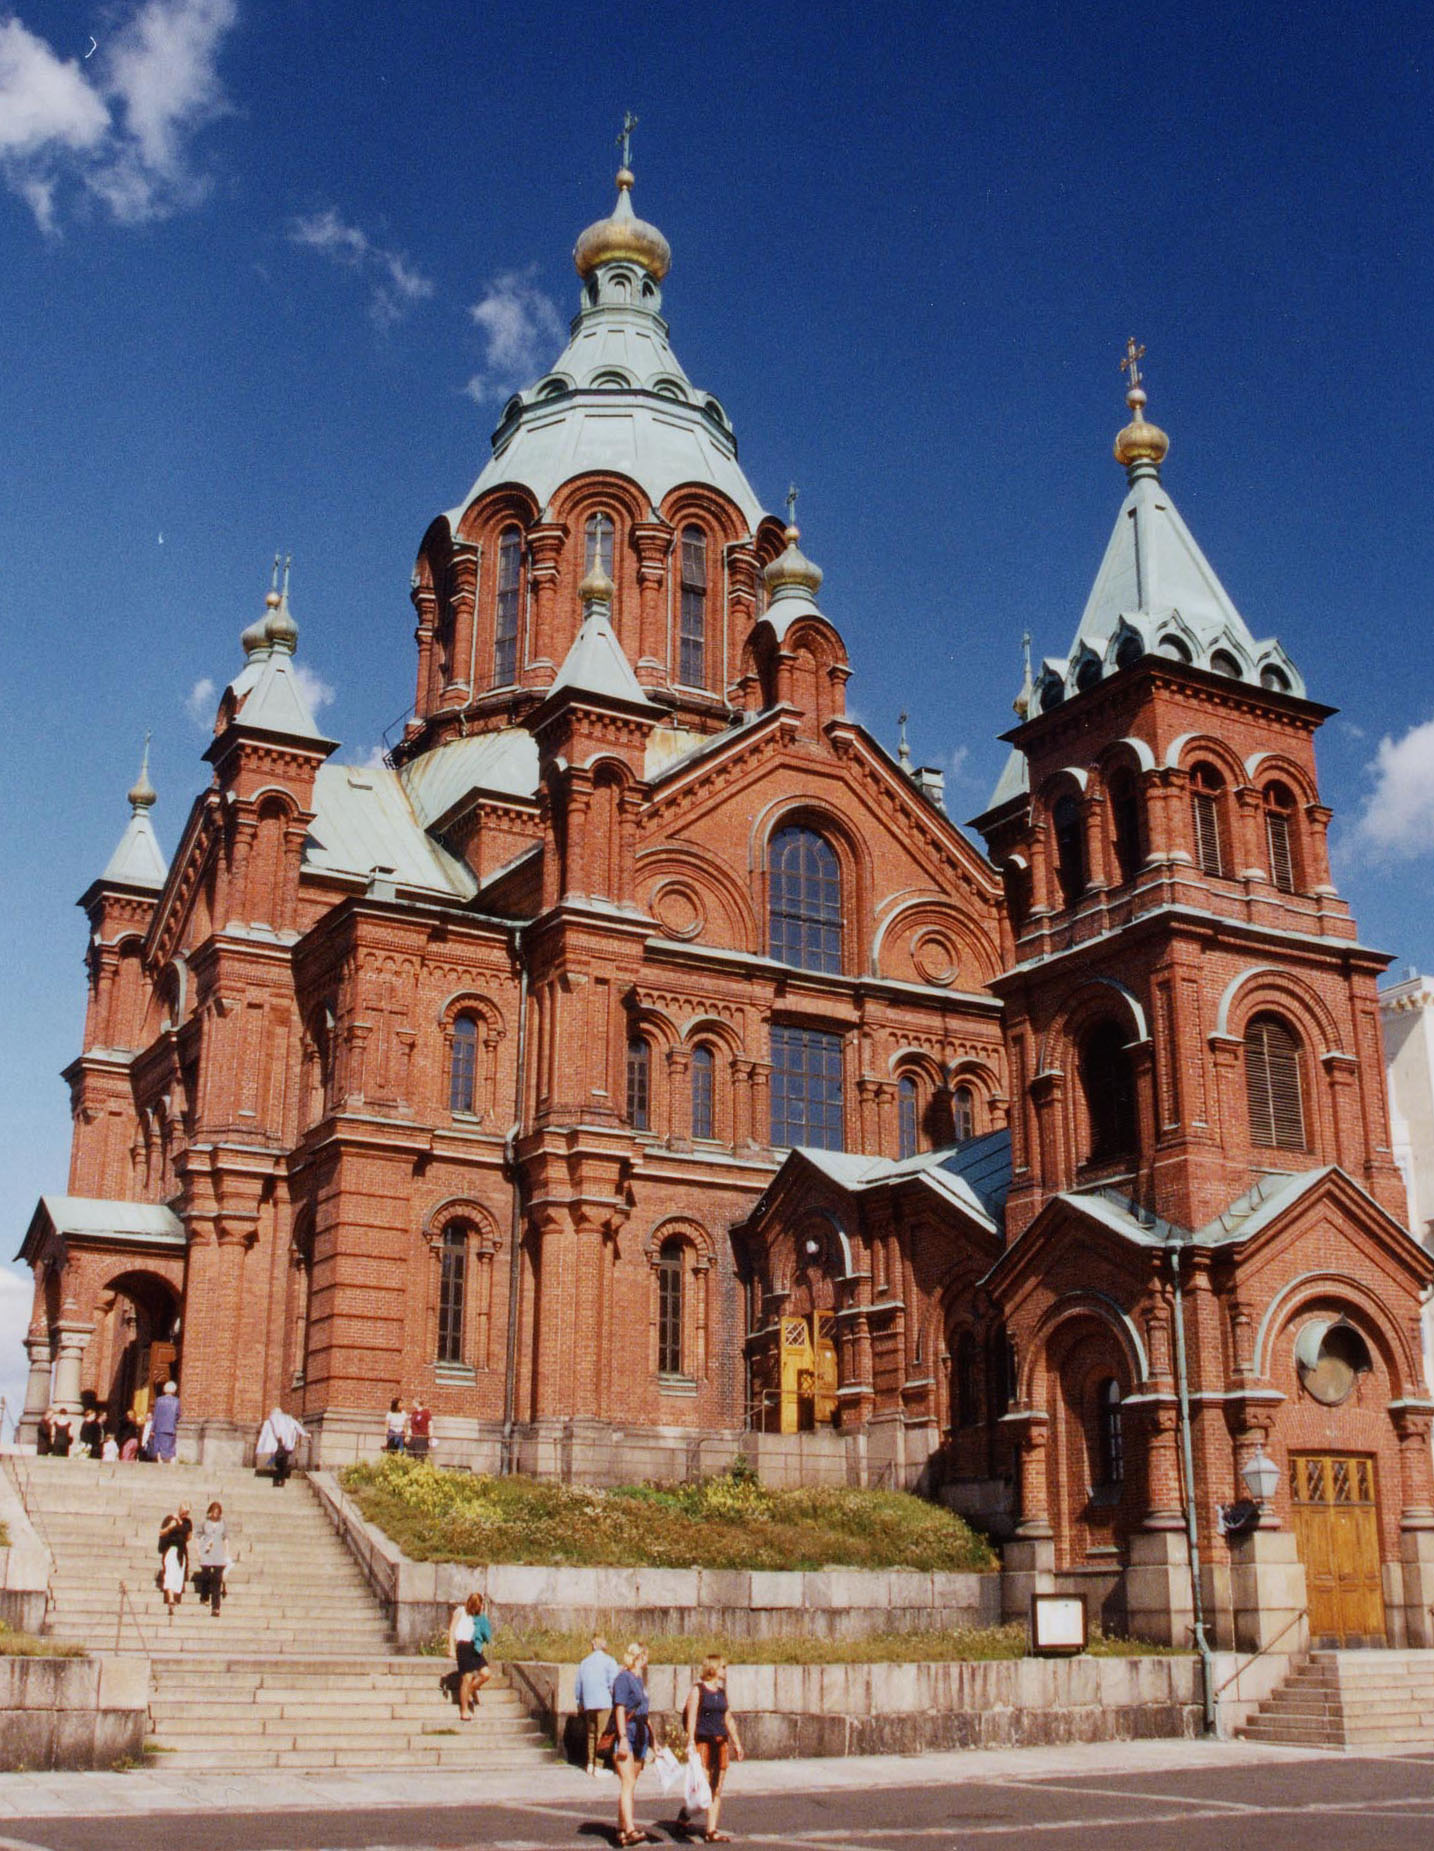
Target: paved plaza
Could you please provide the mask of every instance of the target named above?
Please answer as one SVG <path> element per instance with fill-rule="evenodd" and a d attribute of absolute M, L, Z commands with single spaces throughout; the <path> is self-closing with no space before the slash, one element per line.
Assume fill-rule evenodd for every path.
<path fill-rule="evenodd" d="M 1427 1753 L 1358 1756 L 1227 1743 L 1156 1741 L 1068 1748 L 741 1765 L 731 1774 L 724 1823 L 742 1845 L 808 1847 L 812 1851 L 937 1851 L 944 1846 L 1036 1844 L 1048 1851 L 1304 1851 L 1335 1835 L 1347 1851 L 1419 1851 L 1434 1846 L 1434 1747 Z M 323 1851 L 460 1851 L 464 1847 L 599 1847 L 614 1843 L 615 1782 L 593 1783 L 575 1769 L 557 1765 L 538 1777 L 438 1773 L 206 1776 L 152 1770 L 123 1774 L 0 1775 L 0 1851 Z M 664 1802 L 650 1776 L 640 1790 L 638 1817 L 662 1844 L 684 1843 L 675 1798 Z"/>

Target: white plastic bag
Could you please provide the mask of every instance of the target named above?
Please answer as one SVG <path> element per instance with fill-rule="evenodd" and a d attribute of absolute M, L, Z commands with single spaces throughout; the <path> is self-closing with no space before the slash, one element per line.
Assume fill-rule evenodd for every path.
<path fill-rule="evenodd" d="M 667 1746 L 663 1746 L 652 1759 L 663 1795 L 667 1795 L 681 1777 L 682 1768 L 673 1750 Z"/>
<path fill-rule="evenodd" d="M 685 1804 L 689 1813 L 708 1809 L 711 1802 L 711 1789 L 701 1756 L 695 1747 L 688 1752 L 685 1774 Z"/>

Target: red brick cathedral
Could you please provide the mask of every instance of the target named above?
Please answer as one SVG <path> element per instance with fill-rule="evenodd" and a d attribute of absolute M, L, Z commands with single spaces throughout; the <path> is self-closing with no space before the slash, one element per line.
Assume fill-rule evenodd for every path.
<path fill-rule="evenodd" d="M 819 602 L 822 575 L 747 483 L 722 403 L 687 379 L 661 317 L 668 242 L 635 214 L 624 169 L 615 208 L 576 244 L 581 303 L 553 369 L 508 402 L 474 488 L 425 531 L 412 580 L 418 663 L 413 711 L 382 766 L 339 763 L 305 703 L 285 582 L 248 629 L 205 756 L 213 770 L 166 864 L 142 772 L 120 846 L 87 892 L 89 996 L 83 1051 L 68 1070 L 75 1129 L 68 1193 L 41 1199 L 21 1250 L 36 1276 L 27 1421 L 90 1390 L 117 1413 L 178 1376 L 187 1450 L 238 1458 L 275 1401 L 301 1414 L 325 1463 L 376 1450 L 391 1397 L 429 1402 L 442 1461 L 603 1482 L 717 1469 L 739 1452 L 783 1478 L 926 1485 L 1006 1536 L 1010 1586 L 1081 1585 L 1128 1625 L 1164 1637 L 1268 1638 L 1308 1603 L 1318 1636 L 1429 1642 L 1434 1496 L 1418 1305 L 1431 1263 L 1400 1223 L 1374 983 L 1387 960 L 1363 947 L 1330 878 L 1312 738 L 1323 717 L 1279 642 L 1254 638 L 1169 500 L 1132 343 L 1123 504 L 1070 651 L 1027 672 L 1007 768 L 971 844 L 944 813 L 939 777 L 892 755 L 846 713 L 847 645 Z"/>

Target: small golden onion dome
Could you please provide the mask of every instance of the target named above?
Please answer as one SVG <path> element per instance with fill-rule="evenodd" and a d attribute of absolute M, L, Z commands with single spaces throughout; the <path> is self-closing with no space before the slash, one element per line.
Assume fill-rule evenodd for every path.
<path fill-rule="evenodd" d="M 579 596 L 584 605 L 591 601 L 611 602 L 614 589 L 613 584 L 600 565 L 595 564 L 581 582 L 579 588 Z"/>
<path fill-rule="evenodd" d="M 138 778 L 127 794 L 127 800 L 135 812 L 150 808 L 157 802 L 157 794 L 148 776 L 148 749 L 147 744 L 144 759 Z"/>
<path fill-rule="evenodd" d="M 814 600 L 823 580 L 822 570 L 804 556 L 798 547 L 799 529 L 793 524 L 785 529 L 786 549 L 764 568 L 763 576 L 770 594 L 774 595 L 786 588 L 791 587 L 805 592 Z"/>
<path fill-rule="evenodd" d="M 618 198 L 612 216 L 592 223 L 580 236 L 574 249 L 574 263 L 579 274 L 585 281 L 600 264 L 620 260 L 632 261 L 644 269 L 660 283 L 670 269 L 671 251 L 667 240 L 657 228 L 635 215 L 630 196 L 634 180 L 632 172 L 624 166 L 617 174 Z"/>
<path fill-rule="evenodd" d="M 294 654 L 298 638 L 298 626 L 288 608 L 287 603 L 281 600 L 271 612 L 265 624 L 266 637 L 271 647 Z"/>
<path fill-rule="evenodd" d="M 1150 461 L 1158 466 L 1169 451 L 1169 438 L 1165 432 L 1144 418 L 1147 395 L 1138 385 L 1127 394 L 1127 401 L 1132 413 L 1132 421 L 1118 433 L 1114 446 L 1114 455 L 1122 465 L 1128 467 L 1138 461 Z"/>

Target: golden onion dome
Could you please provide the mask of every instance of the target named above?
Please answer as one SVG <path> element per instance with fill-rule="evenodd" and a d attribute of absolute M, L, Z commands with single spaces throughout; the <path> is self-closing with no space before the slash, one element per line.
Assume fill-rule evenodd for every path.
<path fill-rule="evenodd" d="M 764 568 L 763 577 L 770 594 L 774 596 L 788 587 L 805 593 L 814 601 L 823 580 L 822 570 L 804 556 L 798 547 L 799 529 L 793 524 L 786 528 L 784 536 L 787 542 L 785 551 Z"/>
<path fill-rule="evenodd" d="M 657 228 L 635 215 L 630 196 L 635 176 L 624 166 L 617 174 L 618 200 L 611 215 L 590 225 L 580 236 L 574 248 L 574 263 L 579 274 L 585 281 L 600 264 L 621 260 L 634 262 L 647 271 L 656 281 L 661 282 L 670 269 L 671 251 L 667 240 Z"/>
<path fill-rule="evenodd" d="M 145 741 L 142 763 L 137 780 L 127 793 L 127 799 L 135 813 L 153 806 L 157 800 L 157 794 L 150 780 L 148 769 L 149 751 L 149 737 L 147 733 Z"/>
<path fill-rule="evenodd" d="M 595 564 L 579 584 L 579 596 L 584 608 L 589 603 L 595 601 L 611 603 L 615 587 L 599 563 Z"/>
<path fill-rule="evenodd" d="M 1169 438 L 1163 430 L 1146 420 L 1144 411 L 1148 396 L 1140 386 L 1134 386 L 1127 394 L 1127 403 L 1132 413 L 1132 421 L 1118 433 L 1114 446 L 1115 458 L 1127 468 L 1138 461 L 1148 461 L 1158 466 L 1164 460 L 1169 448 Z"/>

